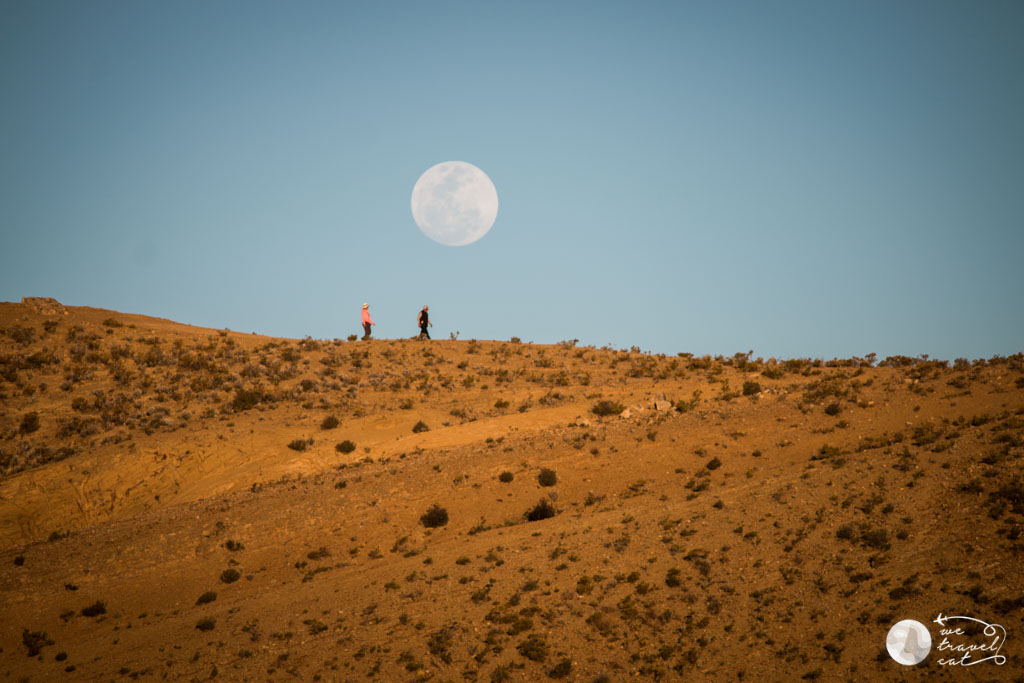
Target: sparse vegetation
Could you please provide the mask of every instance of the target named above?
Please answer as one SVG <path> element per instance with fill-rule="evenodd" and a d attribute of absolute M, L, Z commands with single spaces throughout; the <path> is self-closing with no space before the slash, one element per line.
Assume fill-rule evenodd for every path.
<path fill-rule="evenodd" d="M 0 313 L 0 494 L 24 510 L 8 520 L 6 578 L 37 603 L 17 626 L 41 660 L 13 667 L 14 676 L 54 677 L 63 669 L 82 679 L 168 677 L 217 678 L 340 680 L 540 680 L 685 679 L 707 672 L 733 680 L 884 678 L 894 665 L 876 638 L 913 605 L 957 609 L 1010 623 L 1024 603 L 1010 582 L 1024 538 L 1024 479 L 1018 473 L 1024 440 L 1024 355 L 950 364 L 925 358 L 788 359 L 655 354 L 623 349 L 451 340 L 422 345 L 401 338 L 351 346 L 342 340 L 287 340 L 193 328 L 88 310 L 48 321 L 7 302 Z M 200 582 L 178 597 L 173 583 L 151 587 L 169 557 L 175 572 Z M 417 418 L 437 420 L 431 438 L 408 434 Z M 286 614 L 270 606 L 307 591 L 319 587 Z M 330 428 L 336 437 L 314 446 L 308 436 Z M 181 626 L 187 631 L 171 641 L 151 637 Z M 293 437 L 305 455 L 289 457 L 284 447 Z M 218 634 L 191 631 L 203 616 Z M 105 490 L 115 463 L 121 485 Z M 745 649 L 765 657 L 732 657 Z"/>
<path fill-rule="evenodd" d="M 448 523 L 449 519 L 448 513 L 446 509 L 434 504 L 420 517 L 420 521 L 423 526 L 427 528 L 435 528 L 444 526 Z"/>
<path fill-rule="evenodd" d="M 228 568 L 223 571 L 220 576 L 220 581 L 226 584 L 234 583 L 241 577 L 241 573 L 237 569 L 233 568 Z"/>
<path fill-rule="evenodd" d="M 53 640 L 49 638 L 47 632 L 43 631 L 31 631 L 24 629 L 22 635 L 22 644 L 26 647 L 28 657 L 34 657 L 39 655 L 41 649 L 55 644 Z"/>
<path fill-rule="evenodd" d="M 525 514 L 527 520 L 532 522 L 551 518 L 555 516 L 556 510 L 549 500 L 543 499 Z"/>
<path fill-rule="evenodd" d="M 540 486 L 545 487 L 550 487 L 556 485 L 558 480 L 556 473 L 554 470 L 547 468 L 542 468 L 537 478 Z"/>
<path fill-rule="evenodd" d="M 19 426 L 19 433 L 25 435 L 33 433 L 39 430 L 40 424 L 38 413 L 34 412 L 29 412 L 24 415 Z"/>
<path fill-rule="evenodd" d="M 608 400 L 601 400 L 592 407 L 591 412 L 599 417 L 617 415 L 623 412 L 626 408 L 622 404 Z"/>
<path fill-rule="evenodd" d="M 100 600 L 82 609 L 81 612 L 82 616 L 89 617 L 99 616 L 105 614 L 107 610 L 104 601 Z"/>
<path fill-rule="evenodd" d="M 198 605 L 207 604 L 216 600 L 217 596 L 217 593 L 213 591 L 206 591 L 200 595 L 197 599 L 195 604 Z"/>

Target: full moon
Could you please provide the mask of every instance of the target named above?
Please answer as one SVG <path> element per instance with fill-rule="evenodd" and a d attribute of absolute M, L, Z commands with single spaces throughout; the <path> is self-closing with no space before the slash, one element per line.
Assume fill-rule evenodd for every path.
<path fill-rule="evenodd" d="M 469 163 L 458 161 L 450 161 L 437 164 L 423 173 L 414 186 L 411 198 L 411 208 L 414 219 L 421 231 L 434 241 L 447 246 L 462 246 L 470 244 L 482 238 L 492 227 L 498 211 L 498 197 L 495 187 L 488 176 L 480 169 Z"/>

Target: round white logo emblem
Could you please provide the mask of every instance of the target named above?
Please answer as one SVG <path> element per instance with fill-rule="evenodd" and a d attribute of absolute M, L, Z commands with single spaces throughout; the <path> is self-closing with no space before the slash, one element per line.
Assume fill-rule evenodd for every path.
<path fill-rule="evenodd" d="M 907 665 L 916 665 L 925 659 L 929 654 L 932 642 L 928 629 L 922 624 L 915 620 L 907 619 L 897 623 L 889 630 L 886 641 L 887 649 L 891 657 L 900 664 Z"/>

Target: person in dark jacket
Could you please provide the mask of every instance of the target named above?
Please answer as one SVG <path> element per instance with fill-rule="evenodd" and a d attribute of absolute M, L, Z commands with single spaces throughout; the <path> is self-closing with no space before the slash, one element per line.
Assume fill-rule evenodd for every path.
<path fill-rule="evenodd" d="M 432 323 L 429 321 L 428 306 L 425 305 L 418 315 L 418 324 L 420 328 L 420 338 L 432 339 L 431 338 L 428 331 L 428 326 L 432 327 Z"/>

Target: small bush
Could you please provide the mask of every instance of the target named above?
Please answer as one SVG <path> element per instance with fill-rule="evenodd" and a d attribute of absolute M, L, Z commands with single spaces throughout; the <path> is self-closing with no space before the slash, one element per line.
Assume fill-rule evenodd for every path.
<path fill-rule="evenodd" d="M 672 568 L 668 570 L 665 581 L 666 585 L 670 587 L 678 587 L 681 583 L 681 571 L 677 568 Z"/>
<path fill-rule="evenodd" d="M 232 552 L 240 551 L 244 549 L 244 545 L 240 542 L 238 542 L 230 539 L 224 543 L 223 547 Z"/>
<path fill-rule="evenodd" d="M 236 581 L 241 577 L 241 573 L 236 569 L 230 568 L 223 571 L 220 576 L 220 580 L 227 585 Z"/>
<path fill-rule="evenodd" d="M 288 444 L 288 448 L 299 452 L 306 451 L 312 440 L 295 439 Z"/>
<path fill-rule="evenodd" d="M 435 504 L 430 508 L 420 517 L 420 521 L 423 526 L 427 528 L 435 528 L 443 526 L 447 524 L 449 520 L 449 516 L 446 509 Z"/>
<path fill-rule="evenodd" d="M 825 413 L 830 416 L 834 416 L 838 415 L 841 411 L 841 405 L 837 402 L 833 402 L 827 406 L 824 410 Z"/>
<path fill-rule="evenodd" d="M 40 424 L 39 417 L 37 412 L 29 412 L 24 415 L 19 426 L 19 433 L 24 435 L 32 433 L 36 431 L 40 428 Z"/>
<path fill-rule="evenodd" d="M 322 422 L 320 426 L 322 430 L 328 430 L 337 428 L 339 426 L 340 422 L 338 418 L 334 416 L 327 416 Z"/>
<path fill-rule="evenodd" d="M 419 433 L 429 431 L 429 428 L 427 424 L 421 420 L 414 425 L 412 429 L 413 433 Z"/>
<path fill-rule="evenodd" d="M 195 628 L 199 630 L 204 632 L 212 630 L 215 626 L 215 620 L 211 618 L 204 618 L 199 620 L 196 624 Z"/>
<path fill-rule="evenodd" d="M 38 655 L 41 649 L 54 644 L 54 641 L 48 638 L 47 632 L 43 631 L 31 632 L 27 629 L 23 629 L 22 641 L 28 651 L 28 656 L 31 657 Z"/>
<path fill-rule="evenodd" d="M 250 390 L 238 389 L 236 395 L 231 404 L 233 410 L 237 412 L 245 411 L 255 407 L 260 403 L 266 400 L 266 396 L 261 391 L 255 390 Z"/>
<path fill-rule="evenodd" d="M 503 483 L 509 483 L 513 481 L 514 477 L 513 473 L 509 471 L 504 471 L 499 475 L 498 479 Z"/>
<path fill-rule="evenodd" d="M 503 409 L 508 408 L 510 404 L 507 400 L 500 399 L 495 402 L 494 407 L 497 409 Z"/>
<path fill-rule="evenodd" d="M 761 387 L 759 383 L 754 381 L 744 381 L 742 388 L 742 394 L 745 396 L 749 396 L 757 394 L 761 392 Z"/>
<path fill-rule="evenodd" d="M 598 416 L 603 416 L 618 415 L 625 410 L 625 406 L 617 402 L 606 400 L 602 400 L 595 404 L 591 409 L 594 414 Z"/>
<path fill-rule="evenodd" d="M 315 561 L 324 559 L 330 556 L 329 550 L 325 547 L 321 546 L 318 550 L 307 552 L 307 558 Z"/>
<path fill-rule="evenodd" d="M 527 640 L 517 645 L 517 649 L 522 656 L 532 661 L 540 662 L 547 658 L 548 650 L 548 646 L 544 638 L 536 634 L 530 634 Z"/>
<path fill-rule="evenodd" d="M 195 604 L 198 605 L 206 604 L 214 601 L 217 597 L 217 593 L 212 591 L 207 591 L 199 596 Z"/>
<path fill-rule="evenodd" d="M 91 617 L 101 615 L 106 613 L 105 603 L 102 601 L 97 601 L 97 602 L 82 609 L 81 612 L 82 616 Z"/>
<path fill-rule="evenodd" d="M 556 666 L 547 673 L 550 678 L 557 679 L 566 678 L 571 672 L 572 664 L 570 659 L 566 658 L 561 660 Z"/>
<path fill-rule="evenodd" d="M 706 469 L 710 471 L 717 469 L 721 466 L 721 460 L 716 456 L 705 465 Z"/>
<path fill-rule="evenodd" d="M 538 482 L 541 486 L 546 487 L 554 486 L 557 482 L 557 477 L 556 472 L 548 468 L 543 468 L 538 475 Z"/>
<path fill-rule="evenodd" d="M 343 454 L 347 454 L 353 452 L 356 448 L 355 443 L 350 440 L 345 440 L 335 445 L 335 450 Z"/>
<path fill-rule="evenodd" d="M 542 499 L 537 505 L 526 513 L 525 516 L 528 521 L 538 521 L 554 517 L 556 513 L 554 506 L 546 499 Z"/>

